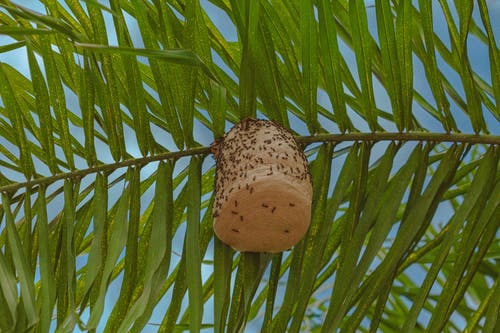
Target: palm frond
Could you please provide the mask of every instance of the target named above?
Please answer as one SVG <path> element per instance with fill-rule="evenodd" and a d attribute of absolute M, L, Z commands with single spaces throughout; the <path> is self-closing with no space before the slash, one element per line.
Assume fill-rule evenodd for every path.
<path fill-rule="evenodd" d="M 109 7 L 97 1 L 42 1 L 43 9 L 37 10 L 6 0 L 0 2 L 1 41 L 0 84 L 0 331 L 47 331 L 136 332 L 153 329 L 163 332 L 190 330 L 288 332 L 308 331 L 415 332 L 499 331 L 500 136 L 500 63 L 489 2 L 375 1 L 372 7 L 360 1 L 109 1 Z M 312 224 L 305 238 L 291 250 L 276 254 L 236 252 L 213 236 L 212 223 L 214 166 L 209 145 L 235 122 L 248 116 L 272 119 L 293 131 L 308 157 L 314 184 Z M 24 69 L 2 59 L 14 53 L 28 63 Z M 474 48 L 482 49 L 489 59 L 477 59 Z"/>

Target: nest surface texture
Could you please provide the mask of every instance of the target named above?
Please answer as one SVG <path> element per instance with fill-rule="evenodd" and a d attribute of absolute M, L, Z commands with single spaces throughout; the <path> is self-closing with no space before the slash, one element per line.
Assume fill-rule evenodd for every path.
<path fill-rule="evenodd" d="M 215 198 L 213 210 L 214 218 L 214 230 L 219 239 L 237 250 L 245 252 L 280 252 L 290 248 L 303 238 L 310 224 L 311 216 L 312 192 L 311 177 L 306 159 L 301 149 L 289 131 L 273 121 L 251 119 L 247 118 L 236 125 L 212 146 L 216 161 Z"/>

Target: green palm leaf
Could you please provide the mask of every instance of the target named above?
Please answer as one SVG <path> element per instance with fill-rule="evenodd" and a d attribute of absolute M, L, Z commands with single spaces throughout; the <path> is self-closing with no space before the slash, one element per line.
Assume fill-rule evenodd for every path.
<path fill-rule="evenodd" d="M 375 1 L 372 7 L 361 1 L 109 1 L 109 6 L 97 1 L 41 1 L 43 7 L 22 6 L 9 0 L 0 0 L 0 193 L 0 332 L 71 332 L 212 331 L 315 332 L 425 332 L 497 332 L 500 328 L 500 206 L 500 74 L 500 57 L 492 24 L 495 20 L 492 2 Z M 312 224 L 305 238 L 291 250 L 278 254 L 238 253 L 215 238 L 212 228 L 214 165 L 209 144 L 235 123 L 247 116 L 272 119 L 291 129 L 308 156 L 314 185 Z M 2 56 L 21 55 L 28 64 L 25 70 Z M 475 48 L 488 53 L 488 58 L 476 60 Z"/>

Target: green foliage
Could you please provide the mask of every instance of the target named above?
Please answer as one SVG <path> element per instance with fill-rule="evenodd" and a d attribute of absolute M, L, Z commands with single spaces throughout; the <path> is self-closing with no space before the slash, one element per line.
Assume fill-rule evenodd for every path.
<path fill-rule="evenodd" d="M 411 332 L 500 331 L 500 165 L 500 138 L 498 134 L 500 115 L 500 60 L 487 1 L 377 1 L 368 9 L 363 1 L 209 1 L 109 0 L 109 7 L 93 0 L 41 1 L 46 9 L 41 13 L 6 0 L 0 0 L 0 34 L 10 36 L 6 45 L 0 45 L 0 56 L 15 50 L 26 54 L 29 74 L 0 60 L 0 332 L 72 332 L 77 328 L 93 332 L 188 331 L 238 332 L 253 327 L 264 332 Z M 306 237 L 291 250 L 278 254 L 237 253 L 213 237 L 212 220 L 214 169 L 208 142 L 222 136 L 228 124 L 256 114 L 272 119 L 295 131 L 309 158 L 314 187 L 312 224 Z M 472 40 L 488 51 L 488 73 L 477 71 L 468 44 Z M 235 36 L 221 30 L 214 13 L 225 16 Z M 447 29 L 449 38 L 438 35 L 435 20 Z M 429 93 L 423 93 L 416 82 L 424 82 Z M 201 127 L 209 139 L 194 132 Z"/>

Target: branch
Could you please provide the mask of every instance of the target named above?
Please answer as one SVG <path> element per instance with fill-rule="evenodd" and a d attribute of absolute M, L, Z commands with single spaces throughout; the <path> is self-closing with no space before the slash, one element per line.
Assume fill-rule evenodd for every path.
<path fill-rule="evenodd" d="M 312 136 L 297 136 L 296 140 L 300 143 L 307 145 L 313 143 L 324 142 L 365 141 L 373 142 L 384 141 L 396 141 L 405 142 L 410 141 L 441 142 L 500 145 L 500 136 L 486 135 L 460 134 L 444 134 L 420 132 L 404 133 L 373 132 L 375 133 L 325 134 L 320 134 Z M 0 186 L 0 192 L 14 192 L 21 188 L 29 188 L 38 185 L 47 185 L 63 179 L 78 179 L 90 174 L 101 172 L 111 172 L 122 167 L 137 166 L 142 166 L 155 161 L 178 159 L 179 157 L 198 155 L 207 155 L 211 153 L 210 147 L 199 147 L 175 152 L 168 152 L 156 155 L 131 159 L 115 163 L 99 165 L 85 169 L 56 174 L 48 177 L 42 177 L 24 182 L 13 183 L 8 185 Z"/>
<path fill-rule="evenodd" d="M 500 145 L 500 136 L 486 135 L 463 134 L 459 133 L 453 134 L 447 134 L 420 132 L 404 133 L 375 132 L 373 133 L 360 133 L 338 134 L 319 134 L 312 136 L 296 137 L 297 141 L 301 143 L 308 144 L 319 142 L 332 142 L 355 141 L 370 141 L 374 142 L 383 141 L 398 141 L 402 142 L 411 141 L 438 142 L 466 143 L 471 144 L 483 144 Z"/>

